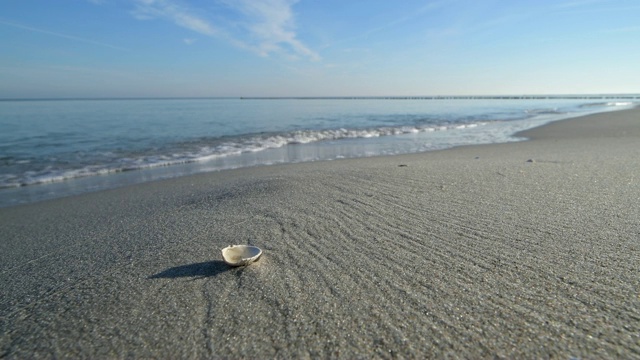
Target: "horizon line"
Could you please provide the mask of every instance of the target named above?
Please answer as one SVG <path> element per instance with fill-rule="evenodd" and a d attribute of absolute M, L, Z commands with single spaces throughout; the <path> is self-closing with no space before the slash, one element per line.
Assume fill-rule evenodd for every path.
<path fill-rule="evenodd" d="M 83 101 L 92 100 L 96 101 L 105 100 L 199 100 L 222 99 L 259 100 L 359 100 L 409 100 L 472 99 L 542 99 L 610 99 L 614 98 L 619 99 L 640 99 L 640 93 L 590 93 L 586 94 L 512 94 L 490 95 L 357 95 L 335 96 L 192 96 L 146 97 L 144 96 L 138 97 L 34 97 L 0 98 L 0 101 Z"/>

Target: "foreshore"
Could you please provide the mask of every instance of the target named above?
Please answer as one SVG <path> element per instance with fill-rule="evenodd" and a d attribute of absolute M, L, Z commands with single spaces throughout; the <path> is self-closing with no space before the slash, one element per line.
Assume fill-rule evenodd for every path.
<path fill-rule="evenodd" d="M 0 209 L 0 358 L 496 358 L 640 358 L 640 109 L 598 114 L 556 122 L 518 134 L 532 140 L 523 142 L 463 147 L 418 154 L 260 167 L 195 175 L 26 205 Z M 232 268 L 223 263 L 220 250 L 229 244 L 259 245 L 265 252 L 259 261 L 244 268 Z"/>

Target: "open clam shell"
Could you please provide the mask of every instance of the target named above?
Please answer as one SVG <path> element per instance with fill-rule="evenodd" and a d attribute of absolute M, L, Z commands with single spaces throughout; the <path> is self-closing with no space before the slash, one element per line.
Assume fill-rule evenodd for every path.
<path fill-rule="evenodd" d="M 232 266 L 240 266 L 247 265 L 252 262 L 256 261 L 262 254 L 262 250 L 256 246 L 244 245 L 232 245 L 222 249 L 222 254 L 224 261 L 228 264 Z"/>

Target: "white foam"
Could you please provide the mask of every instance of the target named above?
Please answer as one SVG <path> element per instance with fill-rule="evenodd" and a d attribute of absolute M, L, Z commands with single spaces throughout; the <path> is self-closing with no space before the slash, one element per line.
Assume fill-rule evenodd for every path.
<path fill-rule="evenodd" d="M 628 106 L 633 105 L 633 102 L 609 102 L 605 104 L 608 106 Z"/>
<path fill-rule="evenodd" d="M 510 141 L 509 136 L 517 131 L 571 115 L 556 108 L 524 109 L 525 118 L 517 121 L 479 121 L 467 123 L 451 123 L 416 126 L 378 127 L 355 129 L 341 128 L 318 130 L 301 130 L 275 134 L 249 135 L 223 141 L 213 138 L 208 144 L 204 139 L 202 145 L 185 144 L 185 150 L 175 150 L 165 154 L 150 154 L 130 155 L 118 159 L 112 151 L 103 154 L 107 159 L 103 165 L 90 165 L 73 169 L 55 168 L 48 166 L 38 171 L 27 171 L 21 174 L 16 173 L 0 175 L 0 188 L 15 187 L 36 184 L 59 182 L 70 179 L 138 170 L 193 163 L 203 163 L 246 154 L 256 154 L 269 150 L 280 149 L 290 145 L 300 145 L 332 141 L 340 141 L 350 139 L 375 139 L 393 136 L 455 131 L 452 135 L 460 131 L 472 131 L 477 143 Z M 608 102 L 586 104 L 582 106 L 595 109 L 586 112 L 610 111 L 632 106 L 636 103 L 629 101 L 612 101 Z M 443 147 L 425 144 L 410 151 L 424 151 Z M 394 149 L 380 149 L 366 152 L 373 154 L 395 153 Z M 502 124 L 476 132 L 480 126 Z M 352 156 L 333 154 L 333 159 Z M 455 140 L 449 136 L 442 142 L 447 143 Z M 22 160 L 16 163 L 29 163 L 29 160 Z M 263 159 L 262 165 L 271 160 Z M 449 147 L 459 144 L 450 143 Z M 464 141 L 469 141 L 465 135 Z"/>
<path fill-rule="evenodd" d="M 445 125 L 434 127 L 405 126 L 397 127 L 384 127 L 364 129 L 347 129 L 343 128 L 322 130 L 302 130 L 268 136 L 263 135 L 246 137 L 209 146 L 205 145 L 194 151 L 176 152 L 166 155 L 142 155 L 138 157 L 124 157 L 103 165 L 92 165 L 74 169 L 55 169 L 49 166 L 40 171 L 29 171 L 20 176 L 13 175 L 0 178 L 0 187 L 16 187 L 28 185 L 59 182 L 71 179 L 122 172 L 198 162 L 205 162 L 231 156 L 236 156 L 246 153 L 257 153 L 271 149 L 276 149 L 291 145 L 350 139 L 371 139 L 392 136 L 458 129 L 473 128 L 487 123 L 480 123 Z"/>

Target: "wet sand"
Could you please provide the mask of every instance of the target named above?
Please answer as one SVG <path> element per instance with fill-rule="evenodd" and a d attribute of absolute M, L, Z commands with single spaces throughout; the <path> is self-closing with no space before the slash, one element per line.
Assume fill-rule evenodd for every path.
<path fill-rule="evenodd" d="M 633 109 L 556 122 L 519 135 L 533 139 L 525 142 L 465 147 L 420 154 L 252 168 L 190 176 L 0 210 L 0 357 L 15 358 L 292 358 L 446 358 L 640 358 L 640 110 Z M 260 246 L 265 252 L 259 261 L 245 268 L 231 268 L 222 262 L 221 247 L 244 243 Z"/>

